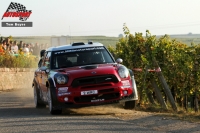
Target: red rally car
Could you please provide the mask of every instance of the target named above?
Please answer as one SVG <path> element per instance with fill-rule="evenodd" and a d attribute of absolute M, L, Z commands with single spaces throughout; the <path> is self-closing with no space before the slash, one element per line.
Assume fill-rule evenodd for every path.
<path fill-rule="evenodd" d="M 87 42 L 89 43 L 75 43 L 67 45 L 55 47 L 51 47 L 46 50 L 41 50 L 41 58 L 38 64 L 38 67 L 34 74 L 33 84 L 32 84 L 34 91 L 34 99 L 36 108 L 39 108 L 49 106 L 49 110 L 51 114 L 58 114 L 62 113 L 62 108 L 70 108 L 104 104 L 108 103 L 112 103 L 125 102 L 124 107 L 128 109 L 133 109 L 136 104 L 136 100 L 138 100 L 137 90 L 134 78 L 133 72 L 125 66 L 119 63 L 122 63 L 122 59 L 118 59 L 115 61 L 113 57 L 103 44 L 97 43 Z"/>

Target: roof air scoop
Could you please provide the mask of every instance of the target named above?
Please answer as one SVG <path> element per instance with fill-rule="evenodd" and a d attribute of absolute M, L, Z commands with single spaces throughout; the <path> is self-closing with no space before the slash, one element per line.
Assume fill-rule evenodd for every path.
<path fill-rule="evenodd" d="M 73 46 L 86 45 L 82 42 L 76 42 L 78 43 L 73 43 L 72 46 Z"/>
<path fill-rule="evenodd" d="M 88 44 L 93 44 L 93 42 L 89 40 L 88 39 Z"/>

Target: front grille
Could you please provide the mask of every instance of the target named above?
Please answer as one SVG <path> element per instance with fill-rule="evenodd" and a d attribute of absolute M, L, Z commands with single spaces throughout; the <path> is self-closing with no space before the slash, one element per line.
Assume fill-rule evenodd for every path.
<path fill-rule="evenodd" d="M 114 90 L 114 88 L 112 88 L 108 89 L 98 90 L 98 93 L 102 93 L 113 92 Z"/>
<path fill-rule="evenodd" d="M 112 86 L 112 84 L 97 84 L 99 85 L 96 84 L 94 85 L 86 86 L 82 86 L 81 89 L 87 89 L 99 87 L 105 87 Z"/>
<path fill-rule="evenodd" d="M 74 79 L 71 85 L 72 87 L 76 87 L 86 85 L 99 84 L 103 83 L 112 82 L 116 83 L 118 82 L 118 78 L 117 80 L 116 76 L 112 75 L 104 75 L 102 76 L 85 77 L 83 78 Z"/>
<path fill-rule="evenodd" d="M 104 99 L 104 101 L 109 100 L 115 99 L 119 98 L 120 94 L 118 93 L 111 93 L 107 94 L 104 94 L 100 96 L 96 95 L 90 96 L 85 96 L 75 97 L 74 100 L 76 103 L 84 103 L 91 102 L 91 100 L 100 99 Z"/>

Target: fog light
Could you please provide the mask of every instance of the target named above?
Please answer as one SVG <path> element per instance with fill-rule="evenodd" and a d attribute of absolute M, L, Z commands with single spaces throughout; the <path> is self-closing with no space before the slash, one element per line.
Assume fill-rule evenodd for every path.
<path fill-rule="evenodd" d="M 64 101 L 68 101 L 68 97 L 66 97 L 65 96 Z"/>
<path fill-rule="evenodd" d="M 128 93 L 128 91 L 124 91 L 124 95 L 127 95 Z"/>

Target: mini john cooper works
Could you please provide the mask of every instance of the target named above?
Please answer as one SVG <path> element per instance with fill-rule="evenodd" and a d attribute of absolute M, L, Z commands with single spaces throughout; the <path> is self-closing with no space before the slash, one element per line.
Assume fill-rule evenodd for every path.
<path fill-rule="evenodd" d="M 125 66 L 121 64 L 123 60 L 119 58 L 115 61 L 112 55 L 106 48 L 103 44 L 97 43 L 87 42 L 89 43 L 75 43 L 67 45 L 55 47 L 51 47 L 45 50 L 41 50 L 41 58 L 38 64 L 38 68 L 35 70 L 34 75 L 33 84 L 32 84 L 34 91 L 34 99 L 36 108 L 40 108 L 48 106 L 51 114 L 58 114 L 62 113 L 62 109 L 67 108 L 81 107 L 85 106 L 100 105 L 109 103 L 124 103 L 124 108 L 130 109 L 134 108 L 138 99 L 137 90 L 134 77 L 133 72 Z"/>

